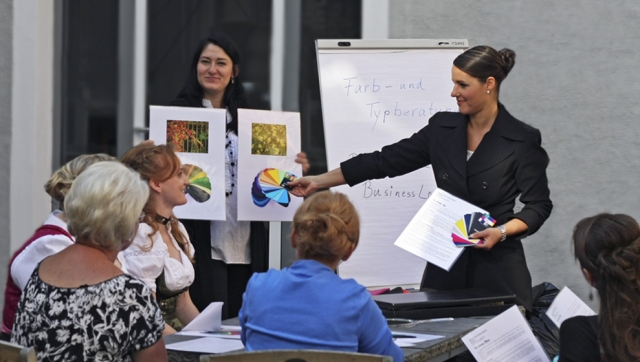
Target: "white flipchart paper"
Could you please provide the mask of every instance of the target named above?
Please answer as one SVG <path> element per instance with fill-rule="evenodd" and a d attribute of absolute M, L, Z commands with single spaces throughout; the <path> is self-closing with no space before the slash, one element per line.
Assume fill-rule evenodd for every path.
<path fill-rule="evenodd" d="M 547 315 L 556 325 L 559 328 L 564 320 L 576 316 L 592 316 L 596 314 L 591 308 L 574 293 L 569 288 L 565 286 L 555 298 L 548 310 L 546 312 Z"/>
<path fill-rule="evenodd" d="M 338 168 L 341 162 L 358 154 L 372 152 L 410 136 L 428 124 L 429 118 L 438 111 L 458 111 L 457 103 L 450 96 L 452 86 L 451 69 L 454 58 L 461 53 L 462 49 L 360 50 L 318 50 L 318 57 L 328 169 Z M 340 266 L 340 276 L 353 278 L 365 286 L 416 284 L 420 282 L 425 265 L 425 261 L 396 247 L 393 243 L 436 186 L 431 167 L 426 167 L 403 176 L 389 179 L 367 181 L 353 187 L 343 186 L 333 189 L 347 195 L 356 206 L 361 216 L 360 245 L 351 258 Z"/>
<path fill-rule="evenodd" d="M 507 310 L 463 337 L 461 339 L 478 362 L 549 362 L 549 358 L 537 339 L 535 337 L 529 325 L 516 305 Z"/>
<path fill-rule="evenodd" d="M 176 152 L 182 164 L 190 164 L 198 166 L 205 172 L 211 183 L 211 190 L 210 197 L 207 201 L 200 203 L 187 194 L 187 204 L 173 208 L 177 218 L 186 219 L 217 220 L 226 220 L 225 201 L 225 145 L 226 123 L 226 110 L 220 109 L 150 106 L 150 122 L 149 137 L 156 145 L 167 144 L 167 121 L 195 121 L 208 123 L 208 153 L 196 153 Z"/>
<path fill-rule="evenodd" d="M 396 241 L 395 245 L 448 271 L 464 250 L 453 243 L 451 234 L 455 223 L 467 214 L 478 212 L 487 213 L 486 211 L 440 189 L 436 189 L 415 215 L 409 224 L 403 231 Z"/>
<path fill-rule="evenodd" d="M 252 185 L 256 176 L 263 170 L 267 168 L 274 168 L 289 172 L 298 177 L 302 177 L 302 166 L 294 161 L 301 150 L 300 115 L 296 112 L 287 112 L 238 109 L 238 154 L 238 220 L 259 221 L 292 221 L 295 212 L 304 200 L 291 194 L 290 204 L 286 207 L 270 200 L 265 207 L 260 207 L 254 204 L 252 196 Z M 286 126 L 286 156 L 252 154 L 252 124 L 265 124 Z"/>

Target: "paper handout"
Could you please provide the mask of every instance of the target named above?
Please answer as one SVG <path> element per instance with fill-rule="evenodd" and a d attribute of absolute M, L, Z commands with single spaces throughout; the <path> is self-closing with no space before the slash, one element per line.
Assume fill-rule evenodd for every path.
<path fill-rule="evenodd" d="M 174 211 L 177 218 L 211 220 L 226 220 L 225 173 L 225 143 L 226 111 L 222 109 L 150 106 L 149 111 L 149 137 L 156 145 L 167 144 L 174 150 L 180 159 L 185 173 L 191 183 L 186 187 L 187 203 L 176 207 Z"/>
<path fill-rule="evenodd" d="M 548 356 L 534 335 L 525 319 L 517 306 L 513 306 L 468 334 L 461 339 L 478 362 L 549 362 Z"/>
<path fill-rule="evenodd" d="M 221 319 L 223 302 L 212 302 L 195 318 L 186 326 L 181 330 L 184 332 L 188 332 L 192 331 L 199 332 L 208 332 L 217 331 L 221 329 Z"/>
<path fill-rule="evenodd" d="M 568 288 L 565 286 L 555 298 L 546 313 L 547 315 L 556 325 L 559 328 L 564 320 L 576 316 L 591 316 L 596 314 L 592 309 Z"/>
<path fill-rule="evenodd" d="M 441 189 L 436 189 L 413 218 L 409 224 L 395 242 L 395 245 L 408 251 L 445 270 L 449 270 L 464 249 L 456 247 L 452 240 L 452 229 L 459 220 L 463 219 L 464 215 L 479 212 L 488 215 L 486 211 L 446 192 Z"/>

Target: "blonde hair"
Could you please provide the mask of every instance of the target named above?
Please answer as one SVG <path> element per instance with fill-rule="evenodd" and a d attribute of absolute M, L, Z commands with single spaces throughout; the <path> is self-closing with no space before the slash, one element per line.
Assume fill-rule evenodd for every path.
<path fill-rule="evenodd" d="M 98 154 L 87 154 L 81 155 L 68 162 L 59 169 L 54 172 L 51 177 L 44 186 L 45 191 L 55 200 L 59 202 L 62 207 L 64 199 L 76 177 L 88 167 L 96 162 L 117 160 L 115 158 L 106 154 L 100 153 Z"/>
<path fill-rule="evenodd" d="M 138 172 L 143 179 L 148 182 L 150 180 L 165 181 L 176 175 L 181 168 L 181 161 L 172 149 L 167 145 L 157 145 L 146 143 L 141 143 L 127 151 L 121 158 L 121 162 Z M 144 208 L 144 217 L 143 221 L 151 227 L 152 231 L 148 236 L 150 240 L 148 251 L 153 247 L 153 240 L 152 236 L 159 230 L 159 223 L 155 220 L 158 214 L 148 200 Z M 172 214 L 170 216 L 171 234 L 175 239 L 186 255 L 191 255 L 188 238 L 181 232 L 177 218 Z"/>
<path fill-rule="evenodd" d="M 354 206 L 344 194 L 328 191 L 324 191 L 315 194 L 307 199 L 296 212 L 293 221 L 293 236 L 297 246 L 298 256 L 303 259 L 310 259 L 332 263 L 339 260 L 353 248 L 357 247 L 359 239 L 359 232 L 360 222 L 358 214 Z"/>
<path fill-rule="evenodd" d="M 81 244 L 97 246 L 112 250 L 121 248 L 122 244 L 132 240 L 137 230 L 138 219 L 149 196 L 149 189 L 146 183 L 141 179 L 139 174 L 116 161 L 103 161 L 89 167 L 77 177 L 71 186 L 64 202 L 68 221 L 68 231 L 76 237 L 76 242 Z"/>

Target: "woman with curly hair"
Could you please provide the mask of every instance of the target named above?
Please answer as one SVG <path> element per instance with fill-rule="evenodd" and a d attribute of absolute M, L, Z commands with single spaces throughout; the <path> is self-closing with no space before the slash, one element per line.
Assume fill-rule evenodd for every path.
<path fill-rule="evenodd" d="M 173 214 L 173 208 L 186 203 L 185 187 L 189 184 L 179 158 L 168 145 L 154 145 L 150 143 L 144 143 L 132 148 L 123 155 L 121 161 L 139 173 L 148 184 L 150 193 L 149 198 L 143 210 L 144 216 L 139 226 L 132 246 L 123 252 L 124 265 L 127 272 L 139 278 L 154 292 L 163 314 L 166 324 L 164 333 L 169 334 L 181 329 L 199 314 L 190 297 L 189 288 L 194 279 L 193 257 L 194 249 L 184 227 Z"/>
<path fill-rule="evenodd" d="M 572 361 L 589 362 L 612 361 L 623 362 L 640 361 L 640 225 L 629 215 L 603 213 L 580 221 L 574 229 L 573 238 L 576 258 L 579 262 L 586 280 L 597 290 L 600 300 L 600 308 L 598 316 L 577 316 L 564 321 L 560 330 L 560 362 Z"/>

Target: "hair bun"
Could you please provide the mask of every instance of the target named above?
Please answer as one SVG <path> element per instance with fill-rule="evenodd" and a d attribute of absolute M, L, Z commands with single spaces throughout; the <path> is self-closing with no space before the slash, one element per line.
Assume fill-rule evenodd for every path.
<path fill-rule="evenodd" d="M 504 67 L 505 75 L 509 73 L 515 64 L 516 52 L 508 48 L 504 48 L 499 51 L 501 57 L 504 62 L 503 69 Z"/>

